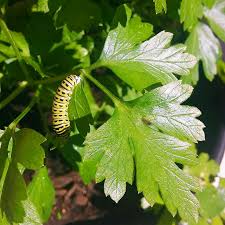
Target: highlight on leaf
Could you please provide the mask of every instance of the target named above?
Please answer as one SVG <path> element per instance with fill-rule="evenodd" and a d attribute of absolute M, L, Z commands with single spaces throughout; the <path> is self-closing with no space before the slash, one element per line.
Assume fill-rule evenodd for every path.
<path fill-rule="evenodd" d="M 103 50 L 99 60 L 97 61 L 96 65 L 110 68 L 114 73 L 128 84 L 138 90 L 141 90 L 153 84 L 158 83 L 165 84 L 176 80 L 175 74 L 183 76 L 188 75 L 191 68 L 193 68 L 197 61 L 193 55 L 186 53 L 186 47 L 183 45 L 178 45 L 170 46 L 173 34 L 168 32 L 163 31 L 149 39 L 149 37 L 152 33 L 152 28 L 149 24 L 141 22 L 141 20 L 137 15 L 131 18 L 127 17 L 127 23 L 125 27 L 120 24 L 114 29 L 110 31 L 105 42 Z"/>

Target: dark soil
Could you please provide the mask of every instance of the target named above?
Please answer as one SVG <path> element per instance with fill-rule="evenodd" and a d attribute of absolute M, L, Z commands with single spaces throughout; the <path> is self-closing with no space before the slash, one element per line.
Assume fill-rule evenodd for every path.
<path fill-rule="evenodd" d="M 50 219 L 45 225 L 109 225 L 116 224 L 121 225 L 132 224 L 136 225 L 155 224 L 152 220 L 150 213 L 144 213 L 140 207 L 140 200 L 141 196 L 138 195 L 134 187 L 129 186 L 126 194 L 122 200 L 117 204 L 110 199 L 105 197 L 103 190 L 103 184 L 98 184 L 92 183 L 88 185 L 84 185 L 78 173 L 64 166 L 66 165 L 59 158 L 55 159 L 48 159 L 46 163 L 49 169 L 49 174 L 53 182 L 56 192 L 56 197 L 55 202 Z"/>
<path fill-rule="evenodd" d="M 95 189 L 95 184 L 93 183 L 85 186 L 77 172 L 72 171 L 65 167 L 63 163 L 58 159 L 47 159 L 47 165 L 49 169 L 49 174 L 51 178 L 55 188 L 56 194 L 55 204 L 52 211 L 52 215 L 46 225 L 64 225 L 76 221 L 93 220 L 97 218 L 103 217 L 104 211 L 98 209 L 92 202 L 92 198 L 95 196 L 97 197 L 103 195 Z"/>

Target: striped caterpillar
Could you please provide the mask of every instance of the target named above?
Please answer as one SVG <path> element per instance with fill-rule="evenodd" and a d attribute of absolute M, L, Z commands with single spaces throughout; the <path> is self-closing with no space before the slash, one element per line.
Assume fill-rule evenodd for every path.
<path fill-rule="evenodd" d="M 80 83 L 81 79 L 79 76 L 74 75 L 70 75 L 64 79 L 61 83 L 57 90 L 56 95 L 55 93 L 52 109 L 52 121 L 53 129 L 57 135 L 62 136 L 67 136 L 69 131 L 70 131 L 70 124 L 68 112 L 68 108 L 71 97 L 72 94 L 75 87 Z"/>

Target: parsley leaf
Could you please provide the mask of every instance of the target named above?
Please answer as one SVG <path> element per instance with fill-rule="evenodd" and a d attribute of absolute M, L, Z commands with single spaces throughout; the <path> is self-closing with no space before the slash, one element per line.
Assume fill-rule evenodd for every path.
<path fill-rule="evenodd" d="M 13 39 L 14 40 L 16 45 L 20 51 L 22 57 L 26 64 L 32 67 L 36 71 L 43 77 L 45 77 L 46 76 L 41 65 L 37 62 L 36 62 L 34 57 L 31 56 L 29 46 L 25 37 L 22 33 L 17 32 L 13 31 L 10 31 L 11 34 Z M 7 56 L 6 58 L 13 59 L 13 61 L 16 57 L 15 51 L 13 49 L 9 44 L 11 44 L 6 35 L 2 32 L 1 34 L 0 32 L 0 41 L 2 42 L 0 45 L 1 47 L 0 52 Z"/>
<path fill-rule="evenodd" d="M 152 33 L 152 26 L 146 23 L 142 23 L 139 17 L 132 17 L 127 23 L 126 27 L 124 27 L 119 24 L 117 28 L 110 31 L 107 38 L 100 58 L 96 65 L 106 66 L 111 69 L 118 76 L 127 83 L 136 89 L 141 90 L 151 85 L 152 84 L 160 82 L 164 84 L 174 81 L 177 78 L 173 74 L 186 75 L 189 73 L 189 69 L 195 65 L 196 61 L 195 57 L 189 54 L 184 52 L 186 48 L 181 45 L 179 45 L 168 47 L 171 41 L 173 34 L 168 32 L 162 31 L 155 36 L 144 42 Z"/>
<path fill-rule="evenodd" d="M 160 13 L 164 10 L 166 13 L 167 11 L 167 9 L 166 0 L 153 0 L 155 4 L 155 8 L 156 14 Z"/>
<path fill-rule="evenodd" d="M 198 192 L 197 195 L 197 197 L 199 200 L 201 207 L 200 213 L 203 217 L 208 218 L 212 218 L 218 215 L 224 210 L 225 206 L 225 189 L 221 188 L 216 189 L 215 187 L 211 185 L 212 186 L 206 186 L 202 192 Z"/>
<path fill-rule="evenodd" d="M 70 100 L 68 112 L 70 120 L 73 120 L 84 117 L 91 114 L 89 105 L 84 91 L 84 82 L 82 79 L 76 86 L 76 88 L 74 88 L 73 93 Z"/>
<path fill-rule="evenodd" d="M 114 201 L 118 202 L 122 197 L 126 190 L 126 183 L 132 184 L 135 170 L 136 170 L 136 180 L 138 192 L 143 192 L 144 196 L 152 206 L 157 200 L 159 192 L 169 211 L 174 215 L 178 211 L 181 217 L 187 221 L 196 221 L 198 217 L 198 211 L 199 205 L 197 200 L 191 191 L 196 191 L 200 189 L 198 181 L 194 178 L 184 173 L 175 163 L 181 163 L 187 165 L 195 165 L 196 162 L 195 153 L 189 149 L 190 144 L 186 140 L 195 142 L 204 140 L 203 124 L 194 117 L 200 116 L 200 111 L 194 107 L 179 105 L 189 97 L 192 91 L 192 87 L 188 85 L 182 85 L 180 81 L 176 81 L 156 89 L 132 101 L 120 103 L 115 110 L 113 115 L 107 122 L 94 132 L 89 133 L 85 141 L 83 160 L 81 167 L 81 173 L 86 183 L 95 177 L 97 183 L 105 180 L 104 185 L 105 194 L 110 196 Z"/>
<path fill-rule="evenodd" d="M 192 31 L 189 36 L 186 42 L 187 50 L 190 53 L 194 55 L 200 60 L 202 60 L 204 72 L 207 78 L 211 81 L 212 81 L 214 77 L 217 73 L 217 62 L 221 55 L 221 47 L 218 39 L 216 38 L 211 30 L 208 25 L 202 23 L 198 23 Z M 190 79 L 195 85 L 197 83 L 198 79 L 198 66 L 197 64 L 193 70 L 192 70 L 190 75 L 186 77 L 184 77 L 183 76 L 184 80 Z"/>
<path fill-rule="evenodd" d="M 28 195 L 29 199 L 36 207 L 42 221 L 42 222 L 46 222 L 48 219 L 51 213 L 52 208 L 55 198 L 55 191 L 52 183 L 49 177 L 48 176 L 48 171 L 46 167 L 42 167 L 36 174 L 32 181 L 29 185 L 28 188 Z"/>
<path fill-rule="evenodd" d="M 32 129 L 24 128 L 15 133 L 14 140 L 13 156 L 12 156 L 16 162 L 21 163 L 25 168 L 32 169 L 38 169 L 43 166 L 45 154 L 43 148 L 39 145 L 45 141 L 45 139 L 42 135 Z"/>
<path fill-rule="evenodd" d="M 4 214 L 8 221 L 22 223 L 27 215 L 27 209 L 25 209 L 23 204 L 26 199 L 27 201 L 27 194 L 26 185 L 22 175 L 18 167 L 19 164 L 23 166 L 23 168 L 36 169 L 40 168 L 44 162 L 44 151 L 40 145 L 45 139 L 42 135 L 35 131 L 31 129 L 25 128 L 18 131 L 14 133 L 10 128 L 7 128 L 0 140 L 1 142 L 1 149 L 5 153 L 0 155 L 1 168 L 0 172 L 2 173 L 0 184 L 0 200 L 1 210 L 2 214 Z M 10 141 L 12 136 L 13 142 Z"/>
<path fill-rule="evenodd" d="M 216 0 L 203 0 L 204 5 L 205 5 L 209 8 L 210 8 L 215 4 Z"/>
<path fill-rule="evenodd" d="M 194 166 L 190 167 L 187 166 L 183 169 L 186 171 L 191 175 L 194 176 L 201 178 L 206 184 L 210 184 L 210 180 L 211 176 L 215 177 L 218 174 L 219 170 L 219 166 L 217 162 L 211 159 L 209 159 L 209 155 L 206 153 L 201 153 L 199 156 L 198 160 L 198 164 Z"/>
<path fill-rule="evenodd" d="M 216 4 L 211 8 L 213 9 L 206 9 L 204 13 L 204 15 L 207 19 L 212 29 L 216 34 L 219 38 L 225 42 L 225 2 L 224 0 L 220 0 L 216 2 Z"/>
<path fill-rule="evenodd" d="M 22 222 L 25 215 L 25 212 L 22 203 L 22 201 L 26 200 L 27 196 L 26 190 L 26 186 L 25 182 L 16 165 L 12 163 L 11 163 L 8 169 L 4 183 L 4 184 L 1 197 L 1 210 L 6 214 L 7 218 L 10 222 L 14 221 L 15 222 Z"/>
<path fill-rule="evenodd" d="M 180 21 L 183 22 L 184 22 L 184 29 L 186 30 L 190 30 L 197 24 L 199 17 L 200 19 L 203 15 L 203 10 L 202 1 L 200 0 L 182 0 L 180 10 Z"/>
<path fill-rule="evenodd" d="M 41 12 L 45 13 L 49 12 L 48 1 L 49 0 L 38 0 L 32 7 L 32 12 Z"/>
<path fill-rule="evenodd" d="M 180 8 L 180 19 L 181 23 L 184 23 L 184 29 L 187 30 L 191 30 L 195 25 L 198 21 L 198 19 L 202 17 L 203 13 L 203 9 L 202 2 L 201 0 L 182 0 Z"/>

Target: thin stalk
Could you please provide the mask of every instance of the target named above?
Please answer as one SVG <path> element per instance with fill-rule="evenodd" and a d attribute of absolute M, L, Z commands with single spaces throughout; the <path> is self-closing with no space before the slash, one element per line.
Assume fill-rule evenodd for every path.
<path fill-rule="evenodd" d="M 24 118 L 25 115 L 26 117 L 26 115 L 36 103 L 38 99 L 40 92 L 40 87 L 39 87 L 36 92 L 29 104 L 21 113 L 9 126 L 10 129 L 15 129 L 15 128 L 20 121 L 20 120 Z"/>
<path fill-rule="evenodd" d="M 8 104 L 15 98 L 27 87 L 28 83 L 27 81 L 23 81 L 21 82 L 20 82 L 18 87 L 7 97 L 1 102 L 0 103 L 0 110 L 6 106 Z"/>
<path fill-rule="evenodd" d="M 10 95 L 0 102 L 0 110 L 10 103 L 13 99 L 17 97 L 26 87 L 30 85 L 34 85 L 47 84 L 56 82 L 61 80 L 65 78 L 65 75 L 59 75 L 61 76 L 52 77 L 47 79 L 35 81 L 30 84 L 29 82 L 25 81 L 20 82 L 19 85 Z"/>
<path fill-rule="evenodd" d="M 35 84 L 34 85 L 40 84 L 44 84 L 53 83 L 61 80 L 65 78 L 67 76 L 65 75 L 58 75 L 60 76 L 52 77 L 46 79 L 35 81 L 31 84 Z"/>
<path fill-rule="evenodd" d="M 89 67 L 90 72 L 91 71 L 98 68 L 102 66 L 101 61 L 98 61 L 94 63 Z"/>
<path fill-rule="evenodd" d="M 48 133 L 49 132 L 48 127 L 46 123 L 47 119 L 46 121 L 46 117 L 43 111 L 39 100 L 37 103 L 37 108 L 39 112 L 41 118 L 40 119 L 42 123 L 43 128 L 45 133 Z"/>
<path fill-rule="evenodd" d="M 29 81 L 32 79 L 29 76 L 28 70 L 27 69 L 23 61 L 23 59 L 17 46 L 8 28 L 6 24 L 2 18 L 0 18 L 0 26 L 2 30 L 5 34 L 12 46 L 18 60 L 20 66 L 22 70 L 25 75 L 27 80 Z"/>
<path fill-rule="evenodd" d="M 81 71 L 82 75 L 87 78 L 92 82 L 102 91 L 111 99 L 116 106 L 121 105 L 121 101 L 113 94 L 104 86 L 92 76 L 90 75 L 89 71 L 86 70 L 88 69 L 84 69 L 82 70 Z"/>

